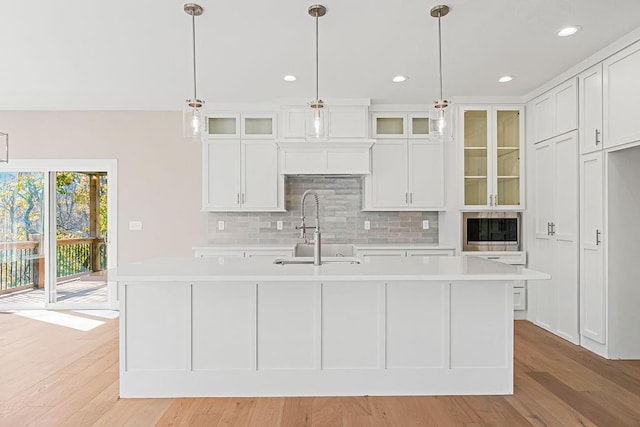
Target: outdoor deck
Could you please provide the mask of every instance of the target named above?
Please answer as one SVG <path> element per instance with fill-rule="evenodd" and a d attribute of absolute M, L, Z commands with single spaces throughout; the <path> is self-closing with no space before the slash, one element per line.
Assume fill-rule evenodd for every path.
<path fill-rule="evenodd" d="M 57 277 L 55 303 L 107 303 L 108 299 L 106 273 L 106 246 L 103 238 L 76 238 L 74 239 L 57 239 L 56 267 Z M 3 242 L 0 247 L 0 306 L 10 304 L 35 306 L 44 305 L 47 300 L 44 285 L 44 261 L 41 254 L 40 242 L 34 241 L 25 242 Z"/>

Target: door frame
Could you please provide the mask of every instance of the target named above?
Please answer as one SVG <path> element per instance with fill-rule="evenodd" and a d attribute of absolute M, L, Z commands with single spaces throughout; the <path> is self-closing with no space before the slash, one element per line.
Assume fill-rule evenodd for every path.
<path fill-rule="evenodd" d="M 52 231 L 55 224 L 55 198 L 51 196 L 51 173 L 68 171 L 79 172 L 106 172 L 108 177 L 107 198 L 107 221 L 108 225 L 107 240 L 107 269 L 117 268 L 117 195 L 118 181 L 117 177 L 118 163 L 117 159 L 11 159 L 8 163 L 0 164 L 0 171 L 31 172 L 39 172 L 44 174 L 44 185 L 43 206 L 45 206 L 43 221 L 44 226 L 43 245 L 47 262 L 45 270 L 45 295 L 44 308 L 60 310 L 77 309 L 118 309 L 117 282 L 107 279 L 108 295 L 107 303 L 93 304 L 86 304 L 49 302 L 56 286 L 51 287 L 51 277 L 56 278 L 56 264 L 54 260 L 56 251 L 56 240 L 53 236 Z M 1 310 L 30 309 L 37 308 L 42 310 L 42 306 L 12 305 L 1 306 Z"/>

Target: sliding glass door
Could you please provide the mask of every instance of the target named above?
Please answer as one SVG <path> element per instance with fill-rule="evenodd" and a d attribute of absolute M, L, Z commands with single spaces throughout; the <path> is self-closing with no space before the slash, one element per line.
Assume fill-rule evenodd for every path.
<path fill-rule="evenodd" d="M 117 308 L 116 284 L 108 279 L 107 269 L 115 267 L 116 253 L 115 241 L 110 230 L 116 230 L 115 210 L 116 164 L 114 160 L 33 160 L 16 160 L 0 168 L 0 309 L 41 308 Z"/>
<path fill-rule="evenodd" d="M 47 301 L 45 285 L 46 260 L 45 247 L 45 213 L 46 205 L 44 197 L 46 182 L 44 172 L 26 171 L 0 171 L 0 304 L 11 305 L 23 305 L 37 307 L 44 306 Z"/>

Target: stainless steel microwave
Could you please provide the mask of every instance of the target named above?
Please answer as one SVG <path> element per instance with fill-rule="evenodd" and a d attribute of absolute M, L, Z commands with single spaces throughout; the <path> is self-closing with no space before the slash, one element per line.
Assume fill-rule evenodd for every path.
<path fill-rule="evenodd" d="M 463 251 L 521 251 L 521 214 L 518 212 L 463 212 Z"/>

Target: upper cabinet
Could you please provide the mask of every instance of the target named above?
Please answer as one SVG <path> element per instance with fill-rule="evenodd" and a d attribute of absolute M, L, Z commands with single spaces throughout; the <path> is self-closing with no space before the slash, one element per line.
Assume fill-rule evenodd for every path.
<path fill-rule="evenodd" d="M 363 210 L 444 210 L 445 202 L 444 169 L 444 149 L 443 142 L 423 139 L 386 139 L 375 142 L 372 148 L 372 166 L 371 175 L 365 177 L 364 198 Z"/>
<path fill-rule="evenodd" d="M 602 64 L 598 64 L 579 75 L 579 95 L 580 103 L 579 107 L 580 125 L 580 150 L 581 154 L 585 154 L 596 151 L 601 150 L 603 146 L 602 140 L 603 136 L 603 81 Z"/>
<path fill-rule="evenodd" d="M 363 139 L 368 137 L 368 102 L 361 105 L 332 105 L 328 102 L 326 108 L 325 133 L 329 139 Z M 284 105 L 281 111 L 280 138 L 285 139 L 305 139 L 306 116 L 310 107 L 303 105 Z"/>
<path fill-rule="evenodd" d="M 275 142 L 276 116 L 271 113 L 212 113 L 207 116 L 207 139 L 203 144 L 202 162 L 203 190 L 203 211 L 284 211 L 284 198 L 283 193 L 284 179 L 278 172 L 278 148 Z"/>
<path fill-rule="evenodd" d="M 237 138 L 248 139 L 275 139 L 276 133 L 276 121 L 275 114 L 265 113 L 247 114 L 225 113 L 214 113 L 207 115 L 207 137 L 211 139 L 233 139 Z"/>
<path fill-rule="evenodd" d="M 531 132 L 534 142 L 542 141 L 577 129 L 578 121 L 578 115 L 577 88 L 576 79 L 572 79 L 560 85 L 531 101 L 528 105 L 528 114 L 531 114 L 531 120 L 532 128 Z"/>
<path fill-rule="evenodd" d="M 604 101 L 604 120 L 605 126 L 604 147 L 609 148 L 640 140 L 640 120 L 638 120 L 638 112 L 640 105 L 640 57 L 640 43 L 636 43 L 630 47 L 612 56 L 603 62 Z"/>
<path fill-rule="evenodd" d="M 274 141 L 264 140 L 215 139 L 203 142 L 203 211 L 284 211 L 284 203 L 283 192 L 284 180 L 278 173 L 278 150 Z"/>
<path fill-rule="evenodd" d="M 463 144 L 463 164 L 464 202 L 465 208 L 484 209 L 523 209 L 523 181 L 522 177 L 523 163 L 521 144 L 523 140 L 523 108 L 518 106 L 474 106 L 461 108 L 461 126 L 460 133 Z"/>
<path fill-rule="evenodd" d="M 380 139 L 387 138 L 427 138 L 429 134 L 429 119 L 427 114 L 423 113 L 372 113 L 371 117 L 372 131 L 372 138 Z"/>

